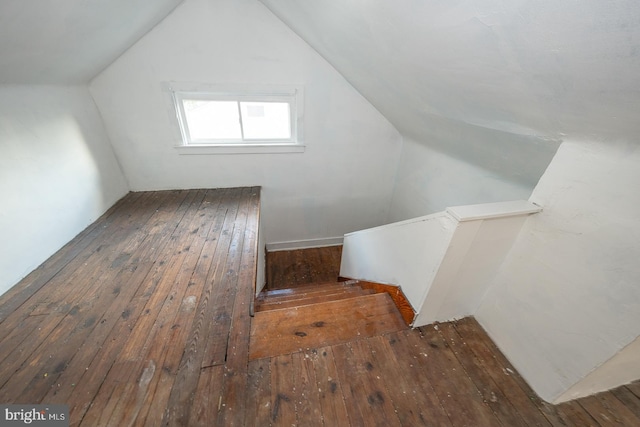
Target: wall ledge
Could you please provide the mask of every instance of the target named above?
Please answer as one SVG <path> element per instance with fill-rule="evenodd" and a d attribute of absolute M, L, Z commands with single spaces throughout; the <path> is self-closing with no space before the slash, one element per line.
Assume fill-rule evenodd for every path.
<path fill-rule="evenodd" d="M 445 211 L 460 222 L 514 216 L 527 215 L 540 212 L 542 211 L 542 207 L 525 200 L 469 205 L 450 207 Z"/>

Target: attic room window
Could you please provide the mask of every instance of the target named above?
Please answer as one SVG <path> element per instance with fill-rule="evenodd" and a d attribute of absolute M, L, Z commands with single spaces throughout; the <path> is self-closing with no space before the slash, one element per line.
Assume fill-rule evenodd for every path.
<path fill-rule="evenodd" d="M 174 104 L 182 138 L 181 148 L 184 154 L 288 152 L 299 152 L 304 151 L 300 136 L 301 109 L 299 108 L 300 96 L 299 89 L 286 90 L 279 89 L 246 91 L 172 91 Z"/>

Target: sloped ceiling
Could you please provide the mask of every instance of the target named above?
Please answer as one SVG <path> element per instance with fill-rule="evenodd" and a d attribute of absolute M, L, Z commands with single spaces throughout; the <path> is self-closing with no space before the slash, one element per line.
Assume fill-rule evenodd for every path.
<path fill-rule="evenodd" d="M 36 1 L 20 0 L 1 0 L 0 5 L 0 84 L 73 84 L 86 83 L 108 65 L 171 12 L 182 0 L 40 0 Z"/>
<path fill-rule="evenodd" d="M 365 0 L 261 0 L 267 7 L 321 54 L 337 69 L 406 136 L 419 140 L 429 140 L 433 126 L 457 124 L 467 128 L 479 127 L 556 144 L 566 134 L 612 135 L 637 139 L 640 123 L 640 2 L 633 0 L 606 2 L 599 0 L 564 1 L 552 0 L 413 0 L 380 1 Z M 461 151 L 469 147 L 462 146 L 449 149 Z"/>

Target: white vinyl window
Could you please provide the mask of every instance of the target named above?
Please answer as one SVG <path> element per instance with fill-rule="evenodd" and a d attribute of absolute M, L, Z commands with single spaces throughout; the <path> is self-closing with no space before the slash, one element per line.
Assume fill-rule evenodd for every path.
<path fill-rule="evenodd" d="M 276 147 L 285 148 L 284 152 L 297 150 L 287 150 L 286 147 L 302 147 L 299 135 L 299 124 L 301 116 L 298 106 L 300 96 L 296 89 L 286 91 L 224 92 L 190 91 L 173 91 L 174 102 L 182 138 L 182 147 L 223 147 L 233 151 L 235 147 Z"/>

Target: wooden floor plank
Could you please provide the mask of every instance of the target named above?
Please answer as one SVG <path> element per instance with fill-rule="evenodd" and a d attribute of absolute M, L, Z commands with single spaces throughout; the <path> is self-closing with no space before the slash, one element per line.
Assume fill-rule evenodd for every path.
<path fill-rule="evenodd" d="M 240 268 L 237 278 L 237 284 L 252 284 L 252 286 L 239 286 L 233 302 L 228 334 L 227 354 L 225 360 L 225 375 L 222 387 L 223 400 L 226 404 L 218 417 L 218 423 L 233 426 L 244 426 L 246 422 L 246 388 L 248 384 L 248 367 L 251 315 L 251 306 L 255 296 L 256 271 L 258 247 L 258 237 L 259 215 L 251 215 L 247 220 L 241 254 Z M 259 186 L 246 189 L 249 200 L 250 209 L 259 212 Z"/>
<path fill-rule="evenodd" d="M 224 374 L 224 366 L 218 365 L 203 369 L 198 379 L 197 392 L 194 397 L 192 407 L 190 408 L 188 426 L 198 426 L 207 427 L 212 425 L 212 421 L 217 418 L 219 412 L 223 409 L 221 383 L 222 385 Z M 151 411 L 149 415 L 144 418 L 144 425 L 152 426 L 161 425 L 162 417 L 162 413 Z"/>
<path fill-rule="evenodd" d="M 266 289 L 276 289 L 282 286 L 282 280 L 281 278 L 283 274 L 282 268 L 286 268 L 288 263 L 284 256 L 287 255 L 287 251 L 266 251 L 266 269 L 265 273 L 266 277 Z"/>
<path fill-rule="evenodd" d="M 172 297 L 167 284 L 175 276 L 171 271 L 175 264 L 181 260 L 181 256 L 173 257 L 175 251 L 182 252 L 181 248 L 166 247 L 165 241 L 181 243 L 175 231 L 184 216 L 182 214 L 178 223 L 166 222 L 167 231 L 154 233 L 165 237 L 150 240 L 150 244 L 156 251 L 156 258 L 139 264 L 134 272 L 144 276 L 136 281 L 143 285 L 133 298 L 129 299 L 129 305 L 123 312 L 122 319 L 126 322 L 120 322 L 113 328 L 128 339 L 124 341 L 115 338 L 105 343 L 105 352 L 116 357 L 99 365 L 98 373 L 102 372 L 105 377 L 104 381 L 93 400 L 99 402 L 103 399 L 114 399 L 116 395 L 119 402 L 109 415 L 97 413 L 96 404 L 84 421 L 90 424 L 92 419 L 107 417 L 117 419 L 128 413 L 128 395 L 137 391 L 137 399 L 143 398 L 142 390 L 124 384 L 118 379 L 122 376 L 139 379 L 143 378 L 146 391 L 156 369 L 156 360 L 146 360 L 139 348 L 147 348 L 154 335 L 153 331 L 161 326 L 162 322 L 155 323 L 166 300 Z M 202 197 L 196 192 L 191 192 L 183 205 L 188 209 L 196 197 L 198 205 Z M 73 413 L 82 414 L 86 404 L 74 405 Z M 80 380 L 81 387 L 94 383 Z M 115 348 L 110 348 L 112 344 L 122 344 Z M 104 370 L 109 368 L 110 376 Z M 135 413 L 139 410 L 137 401 Z M 144 284 L 153 284 L 145 287 Z M 114 386 L 118 391 L 114 392 Z"/>
<path fill-rule="evenodd" d="M 139 246 L 136 240 L 130 240 L 131 244 L 122 251 L 127 255 L 125 263 L 130 262 L 129 254 L 136 250 L 141 254 L 141 260 L 137 261 L 135 270 L 122 266 L 121 262 L 114 263 L 99 276 L 93 286 L 86 288 L 84 292 L 75 294 L 74 301 L 81 301 L 56 326 L 55 330 L 44 339 L 27 366 L 12 376 L 6 384 L 6 389 L 11 391 L 12 396 L 23 401 L 33 401 L 46 392 L 54 385 L 79 348 L 100 322 L 113 304 L 112 312 L 118 312 L 118 307 L 124 307 L 129 296 L 134 293 L 136 287 L 128 287 L 115 293 L 115 288 L 120 288 L 118 284 L 128 282 L 131 277 L 137 274 L 143 277 L 148 270 L 141 268 L 146 259 L 150 260 L 153 255 L 153 246 L 164 246 L 168 241 L 168 233 L 159 232 L 141 240 Z M 170 229 L 176 225 L 168 218 L 180 218 L 175 212 L 182 204 L 177 203 L 169 205 L 164 209 L 158 209 L 152 218 L 164 224 Z M 52 353 L 44 350 L 54 342 L 66 344 Z M 39 372 L 34 373 L 31 366 L 38 366 Z M 147 262 L 149 269 L 152 263 Z"/>
<path fill-rule="evenodd" d="M 322 415 L 325 426 L 351 426 L 347 412 L 341 383 L 338 379 L 337 371 L 333 355 L 332 347 L 323 347 L 318 349 L 313 349 L 305 353 L 313 363 L 315 372 L 316 384 L 318 388 L 320 405 L 322 409 Z"/>
<path fill-rule="evenodd" d="M 553 406 L 545 403 L 533 392 L 529 386 L 517 373 L 515 369 L 490 339 L 474 318 L 465 318 L 453 323 L 456 331 L 471 349 L 476 357 L 482 360 L 490 375 L 499 386 L 503 392 L 516 407 L 529 424 L 535 426 L 562 426 L 566 423 L 557 413 Z"/>
<path fill-rule="evenodd" d="M 179 250 L 172 255 L 170 265 L 158 284 L 157 291 L 167 295 L 161 304 L 145 306 L 145 312 L 157 312 L 155 322 L 147 340 L 146 353 L 139 354 L 138 360 L 145 362 L 138 365 L 136 375 L 142 375 L 141 367 L 152 361 L 159 367 L 149 381 L 146 393 L 137 392 L 135 396 L 122 396 L 128 403 L 127 414 L 138 413 L 134 418 L 152 425 L 159 425 L 169 396 L 168 392 L 172 387 L 179 361 L 179 357 L 175 355 L 175 348 L 183 347 L 186 340 L 186 330 L 180 325 L 189 324 L 192 296 L 191 277 L 182 273 L 186 271 L 192 271 L 203 248 L 206 237 L 216 231 L 212 231 L 221 221 L 220 212 L 224 212 L 218 200 L 210 200 L 211 195 L 207 193 L 202 201 L 201 206 L 190 219 L 188 224 L 182 230 L 189 230 L 176 235 L 175 244 Z M 169 340 L 164 330 L 171 330 Z M 203 210 L 203 206 L 207 206 L 205 214 L 198 214 Z M 171 342 L 173 346 L 167 346 L 166 342 Z"/>
<path fill-rule="evenodd" d="M 602 427 L 617 426 L 640 426 L 640 419 L 628 408 L 609 391 L 580 399 L 580 404 Z"/>
<path fill-rule="evenodd" d="M 401 332 L 389 334 L 384 337 L 386 343 L 385 344 L 392 352 L 405 373 L 403 378 L 406 383 L 407 388 L 412 391 L 418 404 L 423 417 L 426 421 L 427 425 L 436 426 L 451 426 L 452 423 L 434 389 L 429 376 L 422 365 L 429 362 L 426 353 L 417 350 L 416 346 L 412 342 L 411 335 L 420 334 L 416 331 L 401 331 Z"/>
<path fill-rule="evenodd" d="M 123 205 L 130 202 L 134 203 L 141 197 L 142 193 L 133 193 L 121 199 L 96 220 L 33 271 L 20 281 L 18 285 L 13 287 L 0 296 L 0 327 L 9 314 L 13 313 L 70 263 L 87 251 L 88 246 L 100 238 L 111 223 L 119 219 L 122 212 Z"/>
<path fill-rule="evenodd" d="M 227 250 L 227 257 L 221 277 L 217 280 L 220 284 L 219 288 L 214 289 L 213 293 L 216 297 L 216 303 L 209 305 L 211 309 L 207 315 L 211 323 L 210 329 L 205 337 L 203 358 L 201 364 L 202 368 L 222 364 L 226 361 L 233 312 L 236 295 L 238 278 L 241 268 L 243 246 L 247 227 L 247 218 L 250 207 L 250 196 L 251 188 L 246 188 L 241 195 L 241 201 L 236 216 L 229 246 Z"/>
<path fill-rule="evenodd" d="M 337 276 L 333 277 L 327 277 L 327 269 L 323 267 L 320 253 L 322 248 L 310 248 L 305 250 L 302 254 L 308 266 L 309 272 L 309 277 L 310 283 L 321 281 L 326 281 L 328 282 L 337 280 Z"/>
<path fill-rule="evenodd" d="M 167 340 L 166 329 L 171 335 L 170 342 L 177 346 L 184 346 L 185 334 L 182 329 L 176 326 L 183 320 L 178 319 L 181 313 L 192 311 L 190 299 L 186 294 L 190 288 L 188 278 L 179 276 L 185 263 L 190 266 L 194 265 L 196 255 L 203 246 L 203 241 L 211 224 L 215 224 L 215 219 L 207 216 L 199 217 L 194 209 L 194 214 L 187 218 L 181 232 L 172 236 L 176 249 L 164 264 L 167 268 L 157 271 L 161 275 L 150 279 L 158 284 L 154 293 L 158 298 L 152 297 L 145 307 L 144 322 L 137 322 L 133 333 L 147 334 L 146 340 L 139 350 L 132 352 L 134 365 L 128 364 L 129 360 L 119 359 L 118 363 L 124 363 L 132 367 L 131 376 L 135 378 L 144 378 L 145 382 L 139 380 L 140 387 L 120 393 L 121 411 L 115 411 L 110 420 L 111 424 L 125 424 L 136 418 L 145 419 L 149 413 L 156 416 L 162 414 L 166 400 L 158 397 L 156 393 L 158 383 L 163 382 L 165 387 L 160 387 L 161 391 L 169 389 L 167 381 L 172 379 L 177 364 L 166 358 L 170 348 L 166 344 Z M 161 408 L 154 411 L 148 411 L 152 400 L 163 402 Z M 156 366 L 155 372 L 149 373 L 149 365 Z M 200 196 L 199 200 L 203 203 L 208 202 Z M 190 251 L 192 246 L 196 249 L 195 253 Z"/>
<path fill-rule="evenodd" d="M 640 418 L 640 398 L 632 393 L 627 387 L 623 386 L 612 390 L 611 391 L 615 397 L 623 403 L 636 417 Z"/>
<path fill-rule="evenodd" d="M 358 296 L 367 295 L 374 293 L 373 291 L 366 291 L 361 288 L 354 288 L 353 289 L 329 290 L 322 292 L 317 292 L 302 296 L 298 296 L 295 298 L 284 299 L 279 301 L 274 301 L 268 300 L 262 303 L 258 303 L 256 306 L 256 311 L 264 311 L 273 310 L 296 307 L 300 307 L 304 305 L 311 305 L 331 300 L 332 301 L 353 298 Z"/>
<path fill-rule="evenodd" d="M 333 351 L 336 365 L 338 370 L 338 377 L 341 382 L 348 412 L 352 425 L 387 426 L 401 425 L 388 394 L 384 381 L 380 380 L 376 361 L 374 361 L 369 347 L 362 339 L 334 347 Z"/>
<path fill-rule="evenodd" d="M 267 281 L 267 289 L 279 289 L 299 286 L 311 283 L 328 282 L 337 280 L 339 274 L 341 251 L 342 246 L 333 246 L 285 251 L 271 251 L 267 253 L 267 267 L 266 271 Z"/>
<path fill-rule="evenodd" d="M 314 366 L 312 361 L 307 353 L 296 353 L 292 355 L 292 368 L 295 385 L 295 394 L 294 401 L 296 410 L 297 424 L 310 427 L 323 427 L 322 411 Z"/>
<path fill-rule="evenodd" d="M 350 299 L 326 302 L 310 306 L 299 307 L 295 310 L 286 309 L 257 312 L 252 323 L 250 357 L 254 359 L 305 350 L 349 341 L 357 337 L 374 336 L 407 328 L 388 294 L 373 294 Z"/>
<path fill-rule="evenodd" d="M 271 425 L 271 384 L 270 359 L 265 358 L 250 362 L 248 368 L 248 386 L 246 402 L 247 413 L 246 414 L 247 427 L 259 427 Z"/>
<path fill-rule="evenodd" d="M 156 360 L 162 367 L 152 379 L 138 418 L 143 419 L 150 425 L 160 425 L 180 361 L 189 330 L 192 318 L 197 299 L 204 286 L 194 281 L 192 274 L 196 267 L 208 240 L 217 240 L 227 210 L 223 200 L 225 192 L 218 192 L 213 198 L 210 190 L 205 197 L 201 206 L 196 213 L 196 220 L 186 228 L 190 231 L 184 236 L 188 239 L 179 245 L 180 259 L 175 262 L 176 271 L 166 283 L 170 287 L 167 291 L 168 296 L 156 321 L 159 325 L 154 331 L 153 340 L 148 346 L 147 360 Z M 160 332 L 169 327 L 171 332 L 168 340 L 166 333 Z M 167 346 L 167 341 L 173 345 Z"/>
<path fill-rule="evenodd" d="M 366 399 L 366 391 L 358 371 L 357 362 L 349 346 L 346 344 L 335 345 L 331 347 L 337 374 L 337 378 L 342 387 L 342 390 L 348 417 L 352 426 L 369 426 L 378 425 L 378 420 L 373 412 L 369 410 L 368 404 L 363 403 Z"/>
<path fill-rule="evenodd" d="M 433 426 L 437 424 L 430 422 L 431 417 L 422 404 L 422 390 L 415 387 L 407 376 L 407 372 L 404 368 L 405 365 L 400 363 L 393 352 L 386 337 L 380 336 L 366 340 L 371 349 L 373 359 L 377 362 L 380 371 L 384 373 L 385 383 L 389 397 L 394 406 L 401 425 L 422 426 Z"/>
<path fill-rule="evenodd" d="M 342 244 L 333 246 L 319 248 L 320 256 L 322 264 L 328 266 L 324 280 L 334 280 L 339 277 L 340 271 L 342 248 Z"/>
<path fill-rule="evenodd" d="M 601 427 L 599 423 L 576 401 L 572 401 L 561 404 L 556 407 L 558 413 L 566 425 L 578 427 Z"/>
<path fill-rule="evenodd" d="M 174 386 L 172 387 L 163 424 L 172 425 L 187 425 L 189 418 L 189 412 L 198 383 L 198 378 L 202 364 L 206 342 L 211 324 L 209 314 L 217 296 L 213 290 L 222 287 L 221 280 L 225 272 L 225 264 L 231 242 L 234 223 L 238 209 L 239 192 L 235 191 L 230 196 L 228 200 L 228 206 L 219 238 L 211 243 L 212 248 L 206 250 L 195 269 L 195 280 L 204 284 L 202 295 L 198 299 L 194 317 L 192 321 L 184 353 L 177 371 Z M 215 257 L 210 260 L 205 258 L 210 252 Z M 211 337 L 226 341 L 227 337 Z"/>
<path fill-rule="evenodd" d="M 294 251 L 282 251 L 278 254 L 282 264 L 284 266 L 281 270 L 280 275 L 277 279 L 277 281 L 272 285 L 276 288 L 283 287 L 290 287 L 296 285 L 296 270 L 297 266 Z"/>
<path fill-rule="evenodd" d="M 105 230 L 104 238 L 95 238 L 72 260 L 65 264 L 64 269 L 45 275 L 48 277 L 47 286 L 43 286 L 32 295 L 27 302 L 5 316 L 0 329 L 0 340 L 14 328 L 21 321 L 40 307 L 45 306 L 50 309 L 46 312 L 37 314 L 50 316 L 40 318 L 45 328 L 38 331 L 40 336 L 44 336 L 57 325 L 56 320 L 60 320 L 64 316 L 73 308 L 73 299 L 94 283 L 95 278 L 101 274 L 104 267 L 113 263 L 122 252 L 121 248 L 125 247 L 129 244 L 136 226 L 145 223 L 152 214 L 146 211 L 154 209 L 164 198 L 160 196 L 152 197 L 143 197 L 139 212 L 126 214 L 131 211 L 127 208 L 110 218 L 114 221 L 97 228 Z M 13 356 L 9 357 L 7 352 L 14 349 L 4 347 L 0 347 L 0 357 L 4 360 L 14 360 Z M 13 288 L 19 289 L 32 286 L 30 282 L 23 280 Z M 24 356 L 29 356 L 34 348 L 22 348 L 20 353 Z M 39 341 L 38 337 L 33 337 L 32 344 Z M 4 383 L 0 378 L 0 384 Z"/>
<path fill-rule="evenodd" d="M 395 407 L 394 407 L 387 383 L 391 384 L 396 378 L 391 377 L 383 370 L 383 366 L 372 353 L 370 347 L 365 339 L 349 342 L 349 345 L 358 363 L 358 367 L 366 390 L 367 402 L 370 408 L 380 408 L 380 412 L 382 419 L 379 425 L 392 426 L 400 426 L 401 423 L 395 408 L 400 406 L 399 401 Z"/>
<path fill-rule="evenodd" d="M 536 405 L 522 389 L 517 382 L 513 381 L 513 376 L 506 367 L 500 364 L 493 351 L 484 344 L 485 335 L 478 325 L 474 328 L 467 327 L 463 324 L 454 323 L 442 326 L 441 331 L 448 340 L 456 343 L 456 347 L 462 351 L 458 360 L 468 365 L 468 371 L 476 366 L 486 372 L 487 378 L 477 378 L 476 384 L 483 394 L 484 398 L 494 406 L 497 413 L 508 411 L 509 415 L 504 414 L 507 420 L 512 415 L 512 411 L 516 411 L 523 420 L 519 421 L 515 420 L 511 421 L 514 425 L 526 421 L 527 425 L 546 427 L 551 425 Z M 497 403 L 504 404 L 498 407 Z"/>
<path fill-rule="evenodd" d="M 640 399 L 640 381 L 636 381 L 634 382 L 625 386 L 626 388 Z"/>
<path fill-rule="evenodd" d="M 296 395 L 293 374 L 292 356 L 290 355 L 283 355 L 271 358 L 270 368 L 271 372 L 271 426 L 290 426 L 297 425 L 297 419 L 295 409 L 295 403 Z"/>
<path fill-rule="evenodd" d="M 295 259 L 296 268 L 294 276 L 295 278 L 295 285 L 300 285 L 310 283 L 313 279 L 310 266 L 308 262 L 308 259 L 305 255 L 305 250 L 294 250 L 292 252 Z"/>
<path fill-rule="evenodd" d="M 410 333 L 409 338 L 417 351 L 427 355 L 424 359 L 418 359 L 429 372 L 429 377 L 433 378 L 432 385 L 454 426 L 461 425 L 472 425 L 495 426 L 502 425 L 484 401 L 479 391 L 456 359 L 448 345 L 442 338 L 436 328 L 434 326 L 427 326 L 420 328 L 422 335 Z"/>
<path fill-rule="evenodd" d="M 453 324 L 440 324 L 438 330 L 460 364 L 464 369 L 479 391 L 485 403 L 486 402 L 503 425 L 510 426 L 518 426 L 525 427 L 527 424 L 507 397 L 494 381 L 488 372 L 482 360 L 477 358 L 473 352 L 461 338 L 458 334 Z"/>

